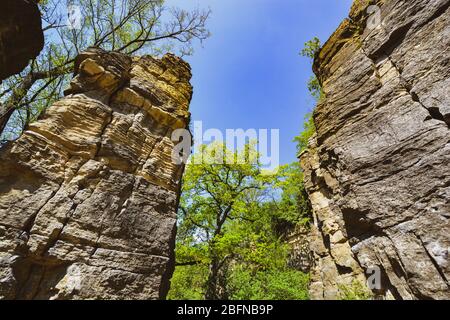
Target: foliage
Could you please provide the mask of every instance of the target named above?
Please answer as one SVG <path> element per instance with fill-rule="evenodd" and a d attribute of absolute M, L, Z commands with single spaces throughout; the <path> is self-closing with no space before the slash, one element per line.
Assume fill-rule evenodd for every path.
<path fill-rule="evenodd" d="M 220 283 L 224 278 L 229 262 L 239 251 L 244 252 L 245 248 L 241 247 L 241 229 L 239 223 L 232 223 L 255 219 L 246 205 L 247 196 L 259 197 L 265 183 L 260 171 L 260 167 L 250 145 L 241 153 L 227 151 L 223 144 L 213 144 L 202 147 L 199 153 L 194 155 L 191 159 L 192 164 L 188 165 L 183 179 L 182 196 L 180 203 L 177 253 L 181 253 L 180 258 L 184 260 L 187 254 L 194 263 L 203 262 L 209 265 L 210 272 L 207 279 L 205 296 L 209 299 L 224 298 L 224 285 Z M 182 265 L 188 262 L 181 260 Z M 248 161 L 237 161 L 241 159 Z"/>
<path fill-rule="evenodd" d="M 313 136 L 316 131 L 316 130 L 313 117 L 311 113 L 310 113 L 305 116 L 305 120 L 303 126 L 304 126 L 303 130 L 299 135 L 294 138 L 294 142 L 298 143 L 297 144 L 297 150 L 298 154 L 299 154 L 308 148 L 308 143 L 309 139 Z"/>
<path fill-rule="evenodd" d="M 258 155 L 251 143 L 241 152 L 231 152 L 220 144 L 213 144 L 202 148 L 198 154 L 193 155 L 184 175 L 178 220 L 178 228 L 176 252 L 177 265 L 169 297 L 174 298 L 197 299 L 201 297 L 207 299 L 237 299 L 247 294 L 249 298 L 263 295 L 271 299 L 287 297 L 306 297 L 305 286 L 288 289 L 289 277 L 300 284 L 305 277 L 303 273 L 287 268 L 289 248 L 283 241 L 279 225 L 294 226 L 307 217 L 308 206 L 301 193 L 303 189 L 302 178 L 299 166 L 294 164 L 281 167 L 276 176 L 262 176 Z M 252 288 L 243 288 L 238 279 L 251 275 L 259 278 Z M 227 158 L 232 160 L 217 163 L 218 158 Z M 263 277 L 269 277 L 271 282 L 264 285 Z M 193 274 L 191 270 L 204 270 Z M 248 159 L 244 163 L 237 159 Z M 192 286 L 185 291 L 185 285 Z M 204 161 L 198 161 L 201 156 Z"/>
<path fill-rule="evenodd" d="M 30 122 L 34 121 L 46 108 L 61 97 L 70 80 L 73 70 L 75 57 L 82 51 L 91 46 L 112 50 L 128 54 L 150 54 L 157 55 L 170 51 L 183 55 L 192 54 L 192 47 L 195 40 L 204 41 L 209 35 L 206 25 L 210 12 L 198 10 L 189 11 L 167 8 L 162 0 L 46 0 L 39 3 L 41 11 L 45 42 L 44 48 L 38 57 L 30 62 L 28 66 L 19 74 L 6 79 L 0 86 L 0 141 L 16 139 Z M 67 17 L 68 5 L 77 6 L 81 11 L 82 18 L 76 28 L 70 28 Z"/>
<path fill-rule="evenodd" d="M 278 219 L 288 222 L 294 225 L 298 224 L 302 225 L 306 225 L 310 223 L 311 210 L 308 198 L 304 187 L 303 178 L 303 174 L 299 162 L 295 162 L 280 167 L 277 175 L 273 177 L 273 181 L 272 190 L 281 190 L 281 194 L 277 201 L 273 201 L 272 204 L 276 205 L 276 210 L 273 210 L 273 215 L 279 215 Z"/>
<path fill-rule="evenodd" d="M 299 54 L 310 59 L 314 60 L 320 51 L 321 45 L 320 39 L 316 37 L 312 38 L 314 39 L 307 41 L 304 45 L 304 47 Z M 315 75 L 312 75 L 309 80 L 307 84 L 308 89 L 313 98 L 317 101 L 322 99 L 324 95 L 322 90 L 321 85 L 318 79 Z"/>
<path fill-rule="evenodd" d="M 293 270 L 286 269 L 284 270 L 274 270 L 253 272 L 240 268 L 234 270 L 230 280 L 230 292 L 232 292 L 230 299 L 235 300 L 305 300 L 309 299 L 308 291 L 309 275 Z"/>
<path fill-rule="evenodd" d="M 340 294 L 340 299 L 343 300 L 369 300 L 373 298 L 373 294 L 359 281 L 358 280 L 354 280 L 351 285 L 341 285 L 339 286 Z"/>
<path fill-rule="evenodd" d="M 303 129 L 301 133 L 293 139 L 297 144 L 297 153 L 299 154 L 307 149 L 309 140 L 314 134 L 316 130 L 312 113 L 308 113 L 305 117 L 303 125 Z M 321 44 L 319 38 L 315 37 L 313 39 L 306 42 L 300 54 L 303 56 L 313 60 L 317 55 L 320 50 Z M 324 97 L 324 93 L 321 86 L 319 79 L 314 75 L 312 75 L 307 83 L 307 87 L 311 95 L 317 103 L 321 101 Z"/>
<path fill-rule="evenodd" d="M 318 52 L 319 52 L 321 45 L 320 39 L 318 37 L 314 37 L 314 38 L 308 41 L 304 44 L 304 48 L 301 50 L 300 54 L 305 57 L 307 57 L 311 59 L 314 59 Z"/>
<path fill-rule="evenodd" d="M 199 265 L 185 266 L 176 268 L 173 276 L 171 282 L 171 289 L 167 297 L 168 300 L 202 300 L 204 296 L 204 281 L 208 274 L 208 270 L 207 265 L 201 264 L 197 264 Z"/>
<path fill-rule="evenodd" d="M 317 102 L 319 102 L 323 100 L 325 96 L 319 81 L 317 77 L 314 75 L 312 75 L 309 80 L 307 84 L 308 91 L 309 91 L 311 95 L 315 100 Z"/>

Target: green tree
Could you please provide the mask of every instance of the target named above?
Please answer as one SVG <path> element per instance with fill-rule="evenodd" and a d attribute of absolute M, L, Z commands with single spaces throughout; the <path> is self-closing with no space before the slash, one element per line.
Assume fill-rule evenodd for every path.
<path fill-rule="evenodd" d="M 308 147 L 308 143 L 309 139 L 313 136 L 316 131 L 313 115 L 312 113 L 308 113 L 305 117 L 303 127 L 303 129 L 299 135 L 295 137 L 293 141 L 297 143 L 297 153 L 299 154 L 304 151 Z M 319 52 L 321 47 L 321 43 L 318 37 L 314 37 L 313 39 L 308 41 L 304 44 L 304 48 L 301 50 L 300 55 L 308 58 L 312 61 L 316 58 Z M 321 101 L 324 97 L 324 93 L 321 86 L 319 79 L 314 75 L 312 75 L 309 80 L 307 84 L 307 88 L 311 95 L 317 103 Z"/>
<path fill-rule="evenodd" d="M 200 300 L 204 299 L 204 286 L 205 280 L 208 275 L 208 266 L 205 264 L 194 264 L 196 265 L 177 266 L 173 276 L 171 280 L 171 288 L 167 298 L 170 300 Z"/>
<path fill-rule="evenodd" d="M 207 299 L 253 299 L 264 295 L 269 298 L 305 297 L 304 274 L 287 267 L 289 248 L 280 234 L 279 225 L 285 223 L 292 224 L 299 223 L 305 215 L 301 208 L 304 200 L 300 195 L 302 188 L 301 174 L 295 171 L 300 168 L 294 165 L 281 167 L 276 176 L 267 176 L 262 174 L 257 154 L 252 145 L 247 145 L 243 152 L 229 152 L 220 143 L 201 148 L 200 153 L 194 155 L 187 167 L 183 180 L 182 195 L 180 203 L 176 252 L 177 264 L 168 299 L 197 299 L 201 297 Z M 260 278 L 259 285 L 248 287 L 243 279 L 249 276 Z M 296 275 L 291 279 L 299 282 L 298 288 L 289 288 L 288 275 Z M 267 285 L 263 282 L 264 274 L 272 281 Z M 220 159 L 231 159 L 232 161 L 220 161 Z"/>
<path fill-rule="evenodd" d="M 299 154 L 308 148 L 308 143 L 309 139 L 313 136 L 316 131 L 316 130 L 312 113 L 310 113 L 305 116 L 305 120 L 303 125 L 303 129 L 299 135 L 294 138 L 294 142 L 298 143 L 297 144 L 297 153 Z"/>
<path fill-rule="evenodd" d="M 321 45 L 320 39 L 318 37 L 314 37 L 314 38 L 308 41 L 304 44 L 304 48 L 302 49 L 300 53 L 302 56 L 310 58 L 312 60 L 315 58 L 320 49 Z"/>
<path fill-rule="evenodd" d="M 285 269 L 253 272 L 240 268 L 235 270 L 232 277 L 230 277 L 231 297 L 232 300 L 305 300 L 309 299 L 308 291 L 309 279 L 309 275 L 293 270 Z"/>
<path fill-rule="evenodd" d="M 309 80 L 307 84 L 308 91 L 309 91 L 311 95 L 315 100 L 317 102 L 321 101 L 324 97 L 324 94 L 322 88 L 318 79 L 315 75 L 312 75 Z"/>
<path fill-rule="evenodd" d="M 273 194 L 277 195 L 270 204 L 276 207 L 273 214 L 278 215 L 279 220 L 289 223 L 292 225 L 301 225 L 306 226 L 310 223 L 311 215 L 311 209 L 309 199 L 304 186 L 303 179 L 304 179 L 302 170 L 298 161 L 280 167 L 277 174 L 273 178 L 271 189 Z"/>
<path fill-rule="evenodd" d="M 304 48 L 301 50 L 300 55 L 304 57 L 309 58 L 312 62 L 316 58 L 319 52 L 321 47 L 321 43 L 319 38 L 315 37 L 304 44 Z M 318 101 L 323 97 L 323 93 L 320 82 L 316 76 L 312 75 L 309 80 L 307 86 L 310 93 L 315 100 Z"/>
<path fill-rule="evenodd" d="M 250 159 L 250 148 L 246 149 L 248 154 L 247 161 L 237 161 L 241 154 L 231 153 L 220 144 L 212 144 L 208 147 L 204 146 L 199 154 L 194 155 L 191 160 L 194 164 L 188 166 L 183 179 L 182 196 L 180 206 L 179 229 L 178 233 L 179 245 L 185 248 L 178 248 L 179 257 L 184 260 L 185 256 L 189 256 L 193 263 L 203 262 L 208 264 L 209 271 L 206 283 L 205 299 L 227 299 L 225 275 L 232 257 L 236 255 L 236 247 L 241 240 L 235 232 L 227 232 L 230 228 L 230 221 L 242 221 L 250 218 L 244 202 L 245 195 L 252 191 L 261 190 L 264 182 L 260 177 L 260 169 L 257 162 Z M 181 261 L 180 264 L 189 264 L 191 261 Z M 246 162 L 241 164 L 237 162 Z"/>
<path fill-rule="evenodd" d="M 0 142 L 17 138 L 30 122 L 35 120 L 46 108 L 61 97 L 70 80 L 74 67 L 74 59 L 82 51 L 91 46 L 131 54 L 149 54 L 158 55 L 168 51 L 173 51 L 181 55 L 191 54 L 193 42 L 205 40 L 209 35 L 206 25 L 210 12 L 199 10 L 188 11 L 166 7 L 163 0 L 46 0 L 40 2 L 45 40 L 45 47 L 39 56 L 35 59 L 19 74 L 9 78 L 0 84 Z M 67 9 L 69 5 L 78 7 L 81 11 L 80 24 L 70 28 L 67 17 Z"/>

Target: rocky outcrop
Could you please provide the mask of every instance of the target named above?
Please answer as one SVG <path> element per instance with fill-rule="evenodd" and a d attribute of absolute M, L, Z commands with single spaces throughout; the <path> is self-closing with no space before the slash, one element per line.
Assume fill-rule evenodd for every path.
<path fill-rule="evenodd" d="M 304 173 L 304 183 L 311 203 L 313 215 L 313 221 L 309 235 L 309 248 L 311 252 L 310 281 L 310 299 L 325 299 L 330 300 L 343 298 L 343 289 L 351 290 L 356 282 L 365 288 L 366 277 L 363 270 L 354 257 L 345 230 L 341 215 L 337 214 L 340 209 L 333 204 L 333 193 L 329 191 L 330 186 L 337 186 L 329 172 L 321 166 L 317 148 L 316 136 L 309 141 L 309 150 L 301 156 L 301 162 Z M 370 292 L 367 287 L 365 291 Z"/>
<path fill-rule="evenodd" d="M 310 229 L 303 225 L 297 225 L 289 232 L 287 234 L 283 240 L 289 247 L 289 251 L 287 264 L 289 268 L 294 269 L 300 271 L 304 273 L 309 273 L 311 266 L 311 257 L 309 237 Z"/>
<path fill-rule="evenodd" d="M 174 129 L 187 127 L 189 120 L 188 106 L 193 92 L 189 82 L 191 75 L 189 66 L 177 57 L 169 54 L 160 59 L 148 56 L 132 58 L 118 53 L 110 53 L 91 48 L 76 59 L 75 76 L 64 98 L 48 109 L 38 122 L 32 123 L 18 140 L 5 146 L 0 152 L 0 297 L 4 299 L 156 299 L 165 297 L 174 265 L 174 247 L 178 198 L 183 166 L 175 164 L 171 159 L 174 144 L 171 140 L 171 134 Z"/>
<path fill-rule="evenodd" d="M 36 57 L 42 49 L 44 44 L 44 37 L 41 24 L 41 16 L 35 1 L 29 0 L 2 0 L 0 7 L 0 81 L 23 70 L 31 59 Z"/>
<path fill-rule="evenodd" d="M 311 290 L 312 299 L 339 298 L 340 287 L 362 279 L 366 271 L 380 272 L 379 281 L 372 288 L 377 297 L 397 299 L 450 299 L 450 272 L 449 259 L 450 237 L 450 98 L 448 91 L 450 84 L 450 0 L 386 0 L 381 1 L 355 1 L 349 16 L 322 48 L 315 61 L 315 71 L 323 87 L 325 98 L 319 103 L 314 114 L 317 136 L 311 139 L 309 150 L 300 157 L 306 178 L 306 185 L 314 211 L 314 224 L 311 247 L 314 255 Z M 368 19 L 366 9 L 370 3 L 380 6 L 380 21 L 373 27 L 374 15 Z"/>

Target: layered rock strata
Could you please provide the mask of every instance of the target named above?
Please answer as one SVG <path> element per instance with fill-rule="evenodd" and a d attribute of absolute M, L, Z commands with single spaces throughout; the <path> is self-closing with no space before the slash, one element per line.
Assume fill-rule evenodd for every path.
<path fill-rule="evenodd" d="M 174 143 L 171 139 L 172 130 L 188 127 L 189 118 L 188 108 L 192 93 L 190 67 L 180 59 L 170 54 L 158 59 L 148 56 L 136 57 L 90 49 L 78 57 L 75 64 L 75 76 L 63 98 L 48 109 L 38 122 L 32 123 L 18 140 L 7 145 L 0 151 L 0 297 L 4 299 L 157 299 L 165 297 L 174 265 L 174 247 L 178 198 L 183 166 L 175 164 L 171 159 Z"/>
<path fill-rule="evenodd" d="M 306 178 L 306 186 L 313 206 L 315 219 L 311 249 L 314 254 L 314 265 L 312 273 L 311 296 L 316 299 L 338 299 L 343 286 L 351 286 L 355 281 L 364 282 L 364 272 L 380 270 L 380 279 L 372 291 L 376 297 L 396 299 L 450 299 L 450 270 L 449 259 L 450 237 L 450 98 L 450 0 L 386 0 L 381 1 L 355 1 L 350 14 L 326 43 L 315 60 L 315 71 L 322 85 L 325 97 L 318 105 L 313 116 L 318 135 L 311 140 L 309 150 L 300 157 Z M 376 5 L 381 9 L 368 18 L 368 4 Z"/>

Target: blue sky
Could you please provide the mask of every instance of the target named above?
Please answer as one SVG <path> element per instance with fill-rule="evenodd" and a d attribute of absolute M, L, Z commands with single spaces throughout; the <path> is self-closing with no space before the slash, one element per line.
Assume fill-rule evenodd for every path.
<path fill-rule="evenodd" d="M 194 93 L 191 105 L 192 121 L 202 120 L 204 128 L 231 129 L 280 129 L 280 160 L 281 164 L 296 161 L 296 149 L 292 139 L 301 129 L 304 117 L 313 108 L 314 103 L 306 88 L 306 84 L 311 74 L 311 62 L 298 54 L 306 41 L 317 35 L 324 43 L 348 14 L 352 1 L 348 0 L 170 0 L 167 4 L 185 8 L 211 8 L 212 14 L 208 25 L 212 35 L 202 46 L 196 44 L 194 55 L 185 59 L 192 65 Z"/>

